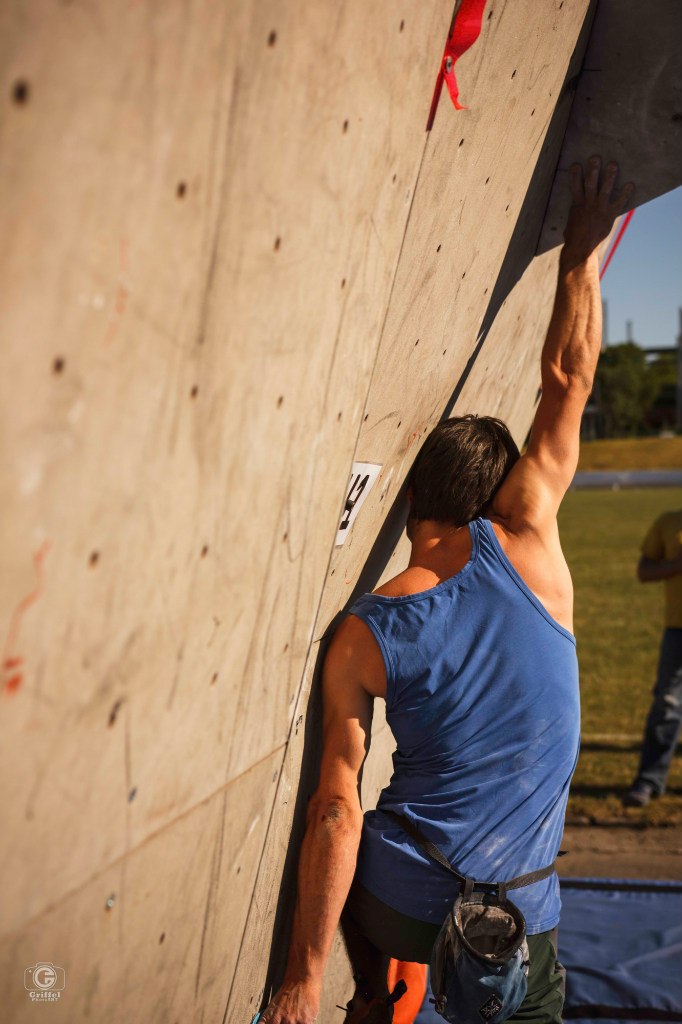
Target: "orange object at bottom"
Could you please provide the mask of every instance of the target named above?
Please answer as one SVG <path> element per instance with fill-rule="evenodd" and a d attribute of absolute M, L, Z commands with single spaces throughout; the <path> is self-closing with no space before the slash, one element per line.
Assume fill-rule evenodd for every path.
<path fill-rule="evenodd" d="M 427 964 L 407 962 L 391 959 L 389 965 L 387 976 L 387 984 L 390 993 L 400 979 L 404 980 L 407 986 L 407 990 L 394 1006 L 393 1024 L 413 1024 L 425 998 L 427 983 Z"/>

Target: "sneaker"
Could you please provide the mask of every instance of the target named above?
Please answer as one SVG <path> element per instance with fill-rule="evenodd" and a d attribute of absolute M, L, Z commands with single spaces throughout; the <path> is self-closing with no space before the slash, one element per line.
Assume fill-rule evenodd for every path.
<path fill-rule="evenodd" d="M 648 805 L 653 798 L 657 795 L 653 787 L 648 783 L 642 780 L 637 780 L 623 799 L 624 806 L 637 807 L 644 807 Z"/>
<path fill-rule="evenodd" d="M 392 1024 L 394 1012 L 394 1005 L 408 989 L 406 983 L 401 979 L 397 983 L 392 993 L 385 998 L 373 998 L 367 993 L 359 1001 L 359 1005 L 355 1006 L 355 1000 L 351 999 L 346 1005 L 346 1016 L 343 1024 Z"/>

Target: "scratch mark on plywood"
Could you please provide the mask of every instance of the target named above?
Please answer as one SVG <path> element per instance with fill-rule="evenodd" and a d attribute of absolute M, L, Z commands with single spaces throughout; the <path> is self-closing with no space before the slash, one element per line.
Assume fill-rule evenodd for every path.
<path fill-rule="evenodd" d="M 233 721 L 241 721 L 240 716 L 244 710 L 249 690 L 249 680 L 256 642 L 263 633 L 254 627 L 244 662 L 245 667 L 243 675 L 238 684 L 239 688 L 233 707 Z M 277 518 L 277 525 L 274 531 L 264 569 L 257 601 L 253 607 L 260 608 L 264 607 L 264 596 L 270 580 L 270 573 L 276 562 L 274 555 L 275 547 L 279 537 L 281 514 Z M 230 732 L 230 741 L 226 755 L 225 763 L 226 781 L 232 765 L 232 757 L 237 737 L 236 732 L 233 728 Z"/>
<path fill-rule="evenodd" d="M 231 171 L 232 164 L 230 160 L 223 160 L 223 170 L 219 186 L 219 203 L 213 226 L 213 237 L 211 241 L 209 261 L 205 284 L 199 306 L 199 319 L 196 335 L 198 344 L 203 344 L 207 328 L 209 307 L 216 270 L 221 227 L 223 227 L 225 206 L 228 192 L 227 179 Z M 232 87 L 227 119 L 227 129 L 225 147 L 229 151 L 229 144 L 235 122 L 235 112 L 239 96 L 240 86 L 239 68 L 236 66 L 232 79 Z M 216 145 L 215 135 L 211 144 L 212 149 L 211 158 Z"/>
<path fill-rule="evenodd" d="M 195 977 L 195 999 L 198 998 L 201 974 L 203 962 L 205 943 L 209 920 L 214 900 L 217 896 L 220 882 L 226 811 L 226 791 L 223 796 L 221 813 L 214 845 L 203 919 L 199 953 Z"/>
<path fill-rule="evenodd" d="M 349 292 L 346 290 L 342 305 L 334 341 L 333 350 L 326 381 L 323 402 L 321 407 L 324 413 L 329 407 L 328 403 L 330 387 L 333 376 L 334 368 L 338 352 L 340 338 L 346 312 Z"/>
<path fill-rule="evenodd" d="M 229 100 L 227 118 L 227 131 L 223 132 L 223 111 L 222 92 L 218 90 L 212 115 L 211 130 L 207 162 L 208 170 L 207 177 L 208 181 L 203 250 L 211 250 L 213 261 L 216 245 L 216 240 L 222 221 L 222 215 L 226 193 L 227 167 L 231 161 L 226 160 L 223 152 L 218 152 L 220 141 L 224 136 L 224 150 L 229 150 L 236 106 L 239 83 L 239 77 L 236 72 L 230 78 Z M 235 31 L 235 23 L 234 18 L 226 14 L 223 21 L 222 37 L 220 43 L 220 67 L 229 68 L 234 62 L 230 58 L 230 50 Z M 218 194 L 217 209 L 214 214 L 214 198 L 216 190 Z M 221 168 L 219 175 L 210 174 L 213 168 Z M 199 338 L 203 339 L 202 328 L 200 324 Z"/>
<path fill-rule="evenodd" d="M 167 709 L 170 709 L 173 703 L 177 689 L 177 687 L 181 672 L 184 653 L 184 644 L 181 644 L 176 652 L 176 664 L 170 691 L 166 704 Z"/>
<path fill-rule="evenodd" d="M 294 563 L 301 560 L 305 549 L 306 541 L 306 535 L 304 530 L 301 535 L 302 537 L 299 553 L 295 553 L 292 549 L 292 537 L 294 516 L 292 516 L 292 487 L 290 479 L 287 485 L 285 502 L 286 518 L 286 529 L 285 534 L 287 557 L 290 563 Z"/>
<path fill-rule="evenodd" d="M 370 222 L 373 229 L 379 245 L 379 247 L 384 255 L 386 254 L 385 247 L 382 240 L 377 228 L 373 215 L 370 215 Z"/>

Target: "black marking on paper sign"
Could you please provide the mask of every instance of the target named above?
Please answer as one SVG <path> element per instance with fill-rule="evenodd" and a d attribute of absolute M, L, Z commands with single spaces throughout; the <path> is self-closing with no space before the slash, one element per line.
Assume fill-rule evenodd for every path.
<path fill-rule="evenodd" d="M 366 499 L 382 468 L 381 465 L 362 463 L 353 463 L 344 508 L 337 532 L 335 547 L 343 544 L 362 505 Z"/>

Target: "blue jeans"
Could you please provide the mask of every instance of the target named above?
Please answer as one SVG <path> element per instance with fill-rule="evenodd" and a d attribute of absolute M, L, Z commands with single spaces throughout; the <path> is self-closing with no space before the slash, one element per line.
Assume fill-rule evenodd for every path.
<path fill-rule="evenodd" d="M 662 636 L 656 682 L 653 691 L 653 699 L 649 712 L 645 729 L 638 779 L 649 784 L 658 795 L 665 791 L 666 779 L 675 750 L 682 720 L 682 628 L 666 628 Z"/>

